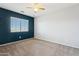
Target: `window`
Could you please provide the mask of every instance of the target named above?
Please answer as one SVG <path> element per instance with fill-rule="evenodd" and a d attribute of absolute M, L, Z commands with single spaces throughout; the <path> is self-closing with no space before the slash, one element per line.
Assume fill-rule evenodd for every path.
<path fill-rule="evenodd" d="M 29 21 L 24 19 L 13 17 L 11 17 L 11 28 L 10 26 L 11 32 L 28 32 L 29 31 L 29 27 L 28 24 L 29 26 Z"/>

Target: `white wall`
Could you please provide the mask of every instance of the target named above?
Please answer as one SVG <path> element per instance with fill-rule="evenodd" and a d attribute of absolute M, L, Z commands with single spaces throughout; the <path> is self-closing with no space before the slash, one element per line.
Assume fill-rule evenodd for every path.
<path fill-rule="evenodd" d="M 35 37 L 40 39 L 49 41 L 61 44 L 73 47 L 79 48 L 79 6 L 72 6 L 74 7 L 64 9 L 60 11 L 58 11 L 54 13 L 52 13 L 52 12 L 41 16 L 36 18 L 35 21 Z"/>

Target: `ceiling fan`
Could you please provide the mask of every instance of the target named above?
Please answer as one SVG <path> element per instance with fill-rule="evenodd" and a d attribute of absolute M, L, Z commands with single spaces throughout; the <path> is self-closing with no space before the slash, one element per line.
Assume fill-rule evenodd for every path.
<path fill-rule="evenodd" d="M 31 7 L 25 7 L 33 10 L 34 10 L 35 13 L 45 10 L 45 6 L 44 8 L 43 4 L 37 3 L 33 3 Z"/>

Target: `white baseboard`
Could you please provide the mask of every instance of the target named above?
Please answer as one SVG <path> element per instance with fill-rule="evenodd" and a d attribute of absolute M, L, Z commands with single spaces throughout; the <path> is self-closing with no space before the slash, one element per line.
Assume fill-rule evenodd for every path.
<path fill-rule="evenodd" d="M 48 39 L 37 36 L 34 38 L 38 39 L 50 42 L 62 45 L 70 47 L 79 49 L 79 47 L 73 46 L 66 44 L 61 43 L 54 41 L 52 41 Z"/>

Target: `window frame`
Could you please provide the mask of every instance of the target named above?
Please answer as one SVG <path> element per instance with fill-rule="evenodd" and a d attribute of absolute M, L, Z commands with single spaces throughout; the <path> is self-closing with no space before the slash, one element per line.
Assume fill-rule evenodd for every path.
<path fill-rule="evenodd" d="M 29 32 L 29 20 L 28 19 L 18 18 L 20 17 L 15 17 L 11 16 L 10 18 L 10 32 L 13 33 L 25 32 Z M 17 31 L 12 31 L 12 21 L 11 23 L 12 19 L 11 18 L 17 18 L 15 19 L 19 20 L 20 23 L 19 26 L 20 27 L 18 31 L 16 30 Z M 26 19 L 27 24 L 26 22 L 27 30 L 23 31 L 22 29 L 21 31 L 22 26 L 22 22 L 20 22 L 24 20 L 25 21 Z"/>

